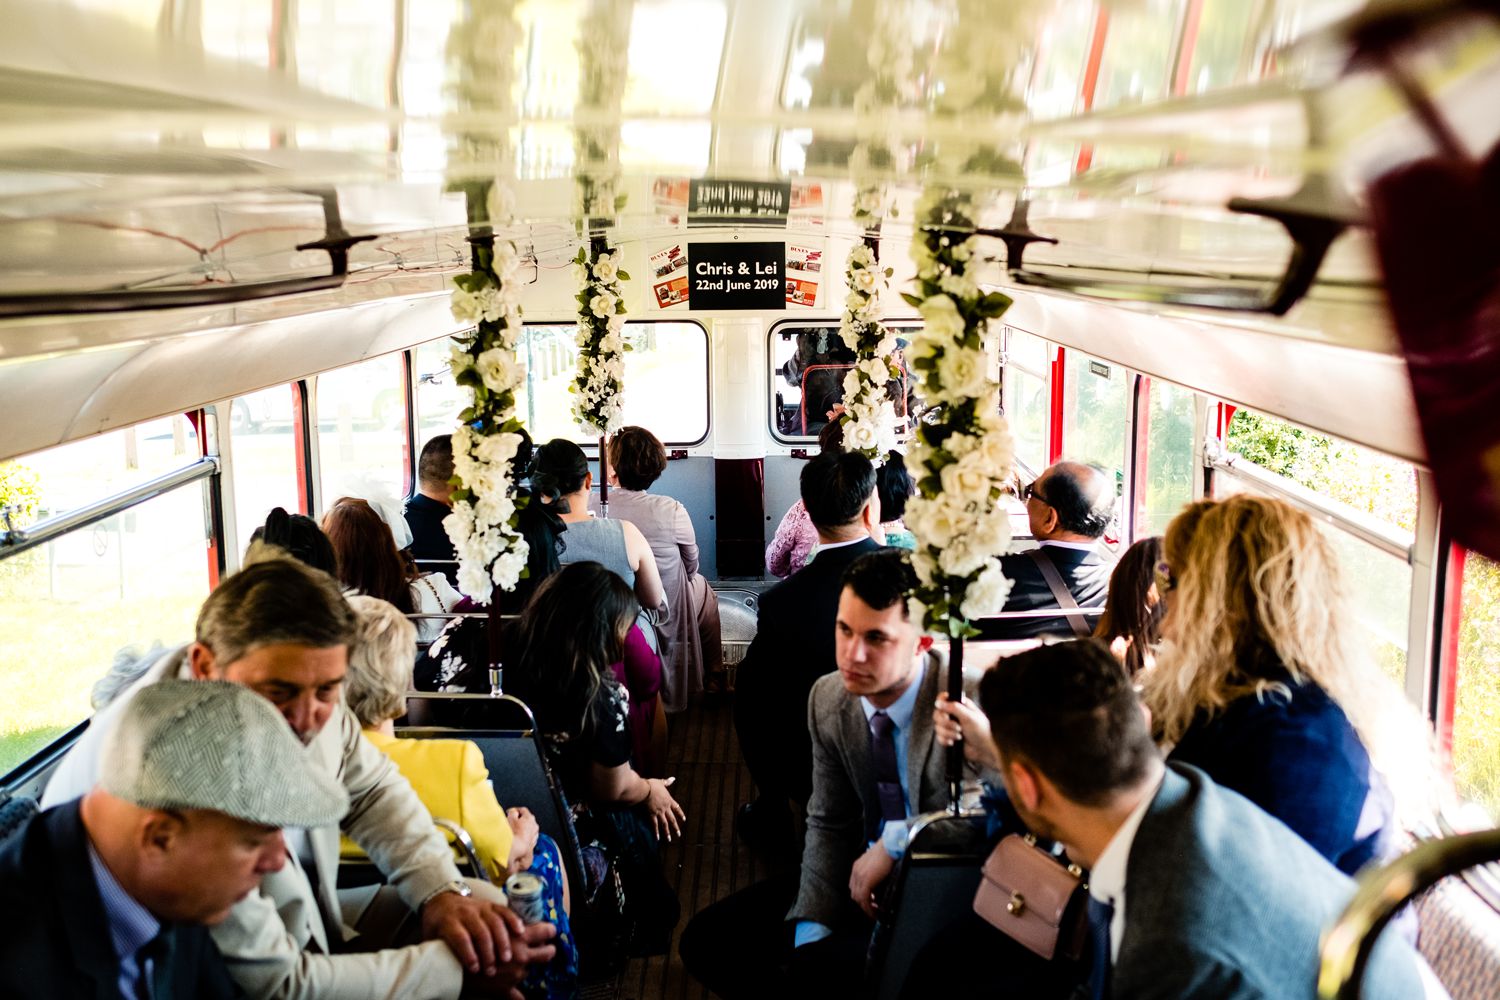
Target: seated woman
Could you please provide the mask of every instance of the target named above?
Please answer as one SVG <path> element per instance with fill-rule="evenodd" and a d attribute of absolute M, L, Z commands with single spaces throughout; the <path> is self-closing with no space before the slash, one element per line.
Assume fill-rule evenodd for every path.
<path fill-rule="evenodd" d="M 890 546 L 915 550 L 915 538 L 912 532 L 906 529 L 902 520 L 907 503 L 914 491 L 915 483 L 906 467 L 903 454 L 896 450 L 891 450 L 886 456 L 884 463 L 877 469 L 877 492 L 879 499 L 885 543 Z"/>
<path fill-rule="evenodd" d="M 669 605 L 652 549 L 640 530 L 631 521 L 612 518 L 594 518 L 587 509 L 593 480 L 584 451 L 572 441 L 556 438 L 537 448 L 532 469 L 533 501 L 552 506 L 566 526 L 566 547 L 559 559 L 564 564 L 594 561 L 619 575 L 634 592 L 642 611 L 641 628 L 653 651 L 660 651 L 653 623 L 666 623 Z"/>
<path fill-rule="evenodd" d="M 264 524 L 252 531 L 250 543 L 263 540 L 284 549 L 300 562 L 336 576 L 336 558 L 330 541 L 314 520 L 302 514 L 289 514 L 284 508 L 274 507 L 268 514 Z"/>
<path fill-rule="evenodd" d="M 323 515 L 321 526 L 332 544 L 336 561 L 336 576 L 344 584 L 364 594 L 385 600 L 404 613 L 446 614 L 452 611 L 463 598 L 440 573 L 421 574 L 399 553 L 390 527 L 366 500 L 341 496 Z M 430 642 L 441 632 L 443 619 L 418 619 L 417 627 L 419 641 Z"/>
<path fill-rule="evenodd" d="M 1398 801 L 1410 806 L 1421 792 L 1427 754 L 1403 697 L 1365 654 L 1331 543 L 1309 516 L 1281 500 L 1238 494 L 1218 502 L 1193 505 L 1169 526 L 1165 540 L 1166 638 L 1154 669 L 1146 674 L 1144 696 L 1162 743 L 1172 746 L 1169 759 L 1197 766 L 1219 783 L 1242 794 L 1290 827 L 1344 872 L 1352 874 L 1369 861 L 1389 855 L 1395 830 L 1390 780 L 1399 780 Z"/>
<path fill-rule="evenodd" d="M 349 602 L 358 617 L 357 639 L 350 657 L 345 692 L 346 702 L 361 724 L 365 738 L 390 757 L 432 815 L 458 824 L 470 834 L 488 878 L 498 885 L 517 871 L 530 871 L 544 878 L 546 920 L 557 926 L 557 955 L 546 968 L 531 973 L 526 986 L 528 994 L 562 997 L 575 995 L 579 961 L 569 925 L 569 900 L 566 876 L 556 843 L 540 832 L 535 817 L 524 807 L 501 809 L 478 746 L 459 739 L 401 739 L 394 734 L 394 720 L 405 714 L 415 650 L 415 626 L 392 605 L 375 597 L 356 595 Z M 345 858 L 363 858 L 360 849 L 345 837 L 341 853 Z"/>
<path fill-rule="evenodd" d="M 582 562 L 565 565 L 538 589 L 519 623 L 505 677 L 507 691 L 523 699 L 534 713 L 560 780 L 571 802 L 588 808 L 579 819 L 581 837 L 595 836 L 612 849 L 639 934 L 638 951 L 650 954 L 664 947 L 680 912 L 675 895 L 663 876 L 657 840 L 679 835 L 685 814 L 668 790 L 675 779 L 644 778 L 632 765 L 628 694 L 608 667 L 623 657 L 625 642 L 638 609 L 634 596 L 619 576 L 597 563 Z"/>
<path fill-rule="evenodd" d="M 626 425 L 609 440 L 610 517 L 635 525 L 646 539 L 652 551 L 669 605 L 676 610 L 667 629 L 670 651 L 663 664 L 663 701 L 668 712 L 685 710 L 693 693 L 706 687 L 722 691 L 724 670 L 717 598 L 699 569 L 699 551 L 692 522 L 684 505 L 672 497 L 646 492 L 665 470 L 668 458 L 663 444 L 648 429 Z"/>
<path fill-rule="evenodd" d="M 1161 639 L 1161 622 L 1166 610 L 1156 582 L 1158 567 L 1163 558 L 1162 536 L 1152 536 L 1135 541 L 1122 555 L 1112 572 L 1104 611 L 1095 628 L 1094 637 L 1104 640 L 1134 679 L 1154 665 L 1155 649 Z"/>

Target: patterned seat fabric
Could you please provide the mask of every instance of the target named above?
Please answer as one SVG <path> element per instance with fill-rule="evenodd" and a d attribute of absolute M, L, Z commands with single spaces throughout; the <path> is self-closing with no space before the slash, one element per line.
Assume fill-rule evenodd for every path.
<path fill-rule="evenodd" d="M 1447 878 L 1417 900 L 1416 905 L 1419 916 L 1419 950 L 1454 1000 L 1492 1000 L 1500 995 L 1500 915 L 1460 878 Z"/>
<path fill-rule="evenodd" d="M 26 824 L 28 820 L 38 812 L 37 801 L 23 796 L 7 797 L 0 804 L 0 844 Z"/>

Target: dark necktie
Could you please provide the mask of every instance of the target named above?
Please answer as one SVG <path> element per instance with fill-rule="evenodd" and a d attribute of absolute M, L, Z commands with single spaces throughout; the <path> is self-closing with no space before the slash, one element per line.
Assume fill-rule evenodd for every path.
<path fill-rule="evenodd" d="M 142 985 L 149 983 L 149 992 L 143 991 L 143 995 L 151 1000 L 173 1000 L 172 975 L 175 940 L 173 931 L 165 926 L 155 937 L 137 952 Z"/>
<path fill-rule="evenodd" d="M 882 821 L 903 821 L 906 817 L 905 803 L 900 783 L 897 757 L 894 736 L 895 724 L 884 711 L 876 711 L 870 721 L 871 749 Z"/>
<path fill-rule="evenodd" d="M 1089 930 L 1091 960 L 1088 977 L 1089 991 L 1088 996 L 1093 1000 L 1105 1000 L 1109 995 L 1109 982 L 1111 966 L 1111 935 L 1110 930 L 1114 909 L 1111 903 L 1101 902 L 1091 895 L 1087 895 L 1087 919 Z"/>

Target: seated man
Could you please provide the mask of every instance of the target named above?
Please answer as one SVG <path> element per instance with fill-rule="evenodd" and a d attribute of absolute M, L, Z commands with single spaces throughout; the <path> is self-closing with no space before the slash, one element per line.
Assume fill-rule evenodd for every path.
<path fill-rule="evenodd" d="M 933 639 L 908 617 L 906 595 L 915 583 L 914 573 L 902 552 L 886 549 L 859 558 L 844 574 L 836 616 L 836 672 L 814 684 L 805 714 L 812 733 L 813 783 L 801 869 L 740 891 L 698 913 L 683 932 L 680 948 L 685 966 L 714 992 L 726 998 L 849 993 L 858 985 L 881 889 L 904 848 L 909 818 L 947 807 L 946 757 L 934 739 L 933 711 L 946 673 L 946 658 L 931 649 Z"/>
<path fill-rule="evenodd" d="M 857 558 L 879 548 L 879 516 L 875 469 L 861 454 L 836 451 L 824 452 L 804 466 L 800 479 L 802 498 L 820 543 L 812 562 L 761 596 L 757 632 L 737 671 L 735 721 L 742 753 L 758 791 L 757 801 L 742 808 L 737 826 L 753 842 L 772 849 L 793 850 L 790 799 L 805 806 L 811 791 L 811 749 L 804 716 L 809 693 L 817 679 L 834 670 L 834 622 L 840 599 L 840 580 L 846 568 Z"/>
<path fill-rule="evenodd" d="M 552 946 L 536 948 L 553 933 L 549 924 L 525 928 L 488 883 L 463 881 L 428 812 L 389 759 L 362 737 L 359 725 L 340 697 L 356 620 L 333 578 L 262 546 L 252 548 L 246 568 L 222 581 L 206 600 L 196 623 L 196 642 L 159 655 L 138 680 L 97 715 L 50 780 L 43 805 L 60 804 L 85 793 L 95 783 L 101 763 L 99 750 L 133 697 L 163 678 L 227 680 L 246 686 L 275 705 L 305 747 L 306 766 L 343 784 L 352 805 L 341 827 L 384 871 L 391 885 L 378 892 L 336 889 L 340 828 L 332 823 L 286 830 L 290 862 L 237 905 L 212 934 L 236 981 L 250 997 L 456 997 L 466 984 L 479 991 L 504 992 L 525 973 L 526 962 L 550 960 Z M 422 943 L 381 950 L 412 912 L 419 912 Z"/>
<path fill-rule="evenodd" d="M 1093 952 L 1091 995 L 1119 1000 L 1202 997 L 1263 1000 L 1314 995 L 1321 933 L 1353 895 L 1354 884 L 1288 828 L 1236 793 L 1221 788 L 1192 766 L 1162 762 L 1128 676 L 1102 642 L 1086 640 L 1044 646 L 1009 658 L 982 678 L 980 695 L 1011 802 L 1031 830 L 1064 843 L 1071 860 L 1090 869 L 1089 911 Z M 1423 964 L 1402 939 L 1387 933 L 1376 946 L 1361 994 L 1374 1000 L 1423 997 Z"/>
<path fill-rule="evenodd" d="M 169 681 L 150 686 L 122 712 L 104 747 L 99 784 L 81 798 L 37 815 L 0 848 L 0 895 L 9 902 L 0 909 L 0 996 L 226 998 L 240 996 L 205 926 L 223 921 L 235 904 L 286 862 L 281 827 L 335 824 L 347 808 L 347 796 L 335 780 L 305 767 L 302 749 L 271 706 L 242 687 L 230 684 Z"/>
<path fill-rule="evenodd" d="M 1097 544 L 1111 521 L 1116 493 L 1110 477 L 1097 467 L 1073 462 L 1058 462 L 1022 490 L 1032 535 L 1039 543 L 1036 549 L 1001 557 L 1002 573 L 1013 584 L 1001 613 L 1063 607 L 1058 593 L 1063 587 L 1080 608 L 1103 608 L 1112 564 Z M 1023 639 L 1048 634 L 1090 635 L 1097 616 L 1071 616 L 1022 618 L 978 623 L 983 639 Z"/>
<path fill-rule="evenodd" d="M 426 561 L 456 561 L 456 551 L 441 522 L 452 512 L 451 496 L 453 488 L 449 481 L 454 475 L 454 462 L 450 435 L 444 434 L 429 439 L 420 451 L 417 467 L 417 488 L 405 503 L 404 516 L 413 538 L 408 550 L 414 559 Z M 451 573 L 446 566 L 442 570 L 453 583 L 456 579 L 456 568 Z"/>

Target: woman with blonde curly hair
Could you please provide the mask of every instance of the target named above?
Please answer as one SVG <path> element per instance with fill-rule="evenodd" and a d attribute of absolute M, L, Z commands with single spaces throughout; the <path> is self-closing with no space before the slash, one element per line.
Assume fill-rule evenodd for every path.
<path fill-rule="evenodd" d="M 1145 681 L 1145 695 L 1160 741 L 1172 747 L 1170 759 L 1202 768 L 1213 780 L 1242 794 L 1284 822 L 1347 874 L 1389 852 L 1395 825 L 1391 783 L 1427 760 L 1415 714 L 1364 651 L 1332 546 L 1310 517 L 1283 501 L 1250 495 L 1192 504 L 1167 528 L 1159 585 L 1167 602 L 1166 641 Z"/>

